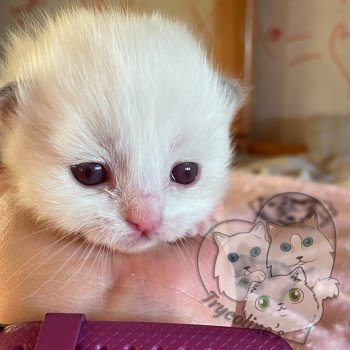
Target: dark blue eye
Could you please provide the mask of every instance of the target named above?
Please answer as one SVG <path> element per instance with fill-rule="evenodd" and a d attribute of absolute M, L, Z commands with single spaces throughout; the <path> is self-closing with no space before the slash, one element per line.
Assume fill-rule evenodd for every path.
<path fill-rule="evenodd" d="M 313 238 L 309 237 L 306 237 L 303 241 L 303 245 L 306 247 L 310 247 L 313 243 Z"/>
<path fill-rule="evenodd" d="M 234 262 L 238 261 L 239 257 L 239 255 L 235 253 L 229 253 L 228 255 L 228 259 L 230 262 Z"/>
<path fill-rule="evenodd" d="M 107 180 L 107 172 L 105 168 L 101 165 L 96 163 L 79 163 L 81 164 L 73 165 L 71 168 L 72 173 L 76 179 L 78 181 L 82 184 L 86 186 L 94 186 L 104 182 Z"/>
<path fill-rule="evenodd" d="M 287 243 L 283 243 L 280 245 L 280 249 L 284 252 L 288 252 L 290 251 L 292 247 L 291 244 Z"/>
<path fill-rule="evenodd" d="M 175 182 L 180 184 L 187 185 L 191 183 L 196 179 L 198 172 L 198 166 L 196 163 L 190 162 L 184 162 L 186 163 L 181 163 L 177 165 L 172 169 L 171 174 L 171 179 Z"/>
<path fill-rule="evenodd" d="M 252 257 L 256 257 L 260 255 L 261 251 L 262 250 L 258 247 L 255 247 L 251 249 L 250 254 Z"/>

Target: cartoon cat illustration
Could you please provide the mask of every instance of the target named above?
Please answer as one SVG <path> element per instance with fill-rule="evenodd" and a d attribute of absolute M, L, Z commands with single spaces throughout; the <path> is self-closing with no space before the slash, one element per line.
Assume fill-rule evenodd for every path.
<path fill-rule="evenodd" d="M 306 283 L 306 277 L 302 267 L 298 267 L 287 275 L 280 275 L 267 278 L 262 283 L 253 283 L 250 288 L 244 310 L 246 319 L 251 315 L 257 323 L 262 324 L 265 328 L 270 327 L 272 331 L 281 332 L 286 333 L 310 327 L 315 324 L 321 319 L 323 312 L 323 300 L 327 298 L 331 298 L 335 297 L 339 294 L 338 281 L 332 278 L 326 278 L 321 280 L 317 280 L 313 290 Z"/>
<path fill-rule="evenodd" d="M 297 267 L 302 267 L 305 273 L 308 286 L 312 288 L 315 284 L 317 279 L 322 279 L 330 276 L 332 271 L 334 260 L 333 256 L 334 250 L 327 238 L 323 234 L 318 227 L 318 220 L 316 212 L 311 212 L 303 221 L 293 223 L 283 226 L 271 223 L 266 223 L 267 232 L 270 238 L 270 246 L 268 252 L 267 266 L 271 267 L 271 275 L 285 275 L 289 273 Z"/>
<path fill-rule="evenodd" d="M 219 250 L 216 261 L 215 270 L 215 275 L 218 279 L 220 292 L 237 301 L 243 301 L 248 292 L 251 282 L 260 282 L 264 280 L 268 274 L 266 264 L 267 253 L 269 245 L 265 237 L 266 231 L 263 223 L 259 223 L 254 226 L 250 232 L 246 232 L 240 233 L 230 236 L 217 232 L 214 233 L 214 238 Z"/>

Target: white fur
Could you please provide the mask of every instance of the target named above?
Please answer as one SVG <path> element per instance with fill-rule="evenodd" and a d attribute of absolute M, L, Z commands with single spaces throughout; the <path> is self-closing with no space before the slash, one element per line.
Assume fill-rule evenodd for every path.
<path fill-rule="evenodd" d="M 62 231 L 70 233 L 82 232 L 87 240 L 126 252 L 142 251 L 163 242 L 175 241 L 207 217 L 225 190 L 227 168 L 230 162 L 229 127 L 233 115 L 241 101 L 236 91 L 228 88 L 207 60 L 204 50 L 183 25 L 167 20 L 156 14 L 143 16 L 127 15 L 112 11 L 103 13 L 85 10 L 73 10 L 62 13 L 55 19 L 47 19 L 44 26 L 30 30 L 29 34 L 20 33 L 12 36 L 2 69 L 2 85 L 16 81 L 18 86 L 16 116 L 1 125 L 1 158 L 13 187 L 19 204 L 34 211 L 39 219 L 47 220 Z M 145 204 L 161 208 L 165 219 L 153 239 L 141 240 L 132 234 L 122 215 L 124 203 L 131 197 L 137 200 L 139 192 L 149 193 L 152 199 Z M 115 184 L 95 187 L 84 187 L 75 180 L 70 171 L 70 165 L 92 161 L 107 163 L 111 167 Z M 200 176 L 194 184 L 185 187 L 170 181 L 170 172 L 176 162 L 195 161 L 200 165 Z"/>

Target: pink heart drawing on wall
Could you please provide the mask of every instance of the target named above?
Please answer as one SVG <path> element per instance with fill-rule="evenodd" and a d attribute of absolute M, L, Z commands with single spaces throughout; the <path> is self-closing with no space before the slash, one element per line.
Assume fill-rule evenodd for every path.
<path fill-rule="evenodd" d="M 333 61 L 341 74 L 346 81 L 348 85 L 348 97 L 350 100 L 350 69 L 344 62 L 344 61 L 339 54 L 337 50 L 337 43 L 343 42 L 350 38 L 350 32 L 345 24 L 339 22 L 335 26 L 332 31 L 329 40 L 329 47 L 330 55 Z"/>

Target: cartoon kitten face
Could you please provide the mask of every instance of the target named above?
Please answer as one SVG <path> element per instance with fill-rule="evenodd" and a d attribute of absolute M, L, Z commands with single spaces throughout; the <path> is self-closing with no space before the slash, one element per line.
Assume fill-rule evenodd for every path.
<path fill-rule="evenodd" d="M 284 226 L 280 226 L 275 224 L 267 223 L 266 227 L 271 240 L 270 247 L 268 253 L 268 266 L 271 266 L 273 275 L 283 272 L 289 272 L 299 266 L 303 267 L 308 279 L 308 271 L 311 266 L 315 266 L 316 270 L 318 264 L 320 278 L 329 276 L 333 260 L 330 253 L 334 250 L 327 239 L 318 228 L 317 223 L 317 214 L 313 212 L 304 221 L 294 223 Z M 326 269 L 328 271 L 322 271 Z"/>
<path fill-rule="evenodd" d="M 263 223 L 257 223 L 250 232 L 236 234 L 232 236 L 228 236 L 218 232 L 214 233 L 214 238 L 219 249 L 215 267 L 215 275 L 218 279 L 220 291 L 224 293 L 231 298 L 237 301 L 242 301 L 246 297 L 249 287 L 252 282 L 261 282 L 266 276 L 266 263 L 268 244 L 265 238 L 265 229 Z"/>
<path fill-rule="evenodd" d="M 1 73 L 5 87 L 0 94 L 1 159 L 8 172 L 17 200 L 20 204 L 65 233 L 79 234 L 89 242 L 127 252 L 139 252 L 166 242 L 172 242 L 184 236 L 186 232 L 208 216 L 224 192 L 231 155 L 229 136 L 229 126 L 239 100 L 235 87 L 225 85 L 206 57 L 205 51 L 185 28 L 158 15 L 146 16 L 128 16 L 112 11 L 106 13 L 82 10 L 65 13 L 47 21 L 44 27 L 32 30 L 34 35 L 13 35 Z M 10 110 L 16 114 L 14 118 L 6 114 L 11 101 L 16 105 Z"/>
<path fill-rule="evenodd" d="M 266 279 L 262 282 L 252 284 L 248 293 L 245 308 L 245 317 L 249 317 L 249 315 L 253 315 L 255 322 L 262 324 L 265 328 L 270 327 L 273 331 L 285 333 L 306 328 L 318 322 L 322 314 L 322 305 L 319 304 L 312 290 L 305 284 L 306 278 L 303 269 L 298 267 L 289 274 L 284 276 L 275 276 Z"/>
<path fill-rule="evenodd" d="M 264 269 L 266 268 L 266 260 L 268 247 L 268 243 L 265 238 L 265 232 L 263 223 L 259 223 L 249 232 L 236 234 L 232 236 L 227 236 L 220 233 L 215 234 L 215 240 L 219 248 L 219 253 L 228 266 L 232 266 L 233 277 L 242 277 L 254 271 Z"/>

